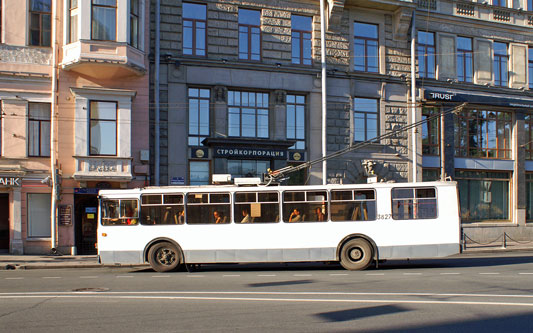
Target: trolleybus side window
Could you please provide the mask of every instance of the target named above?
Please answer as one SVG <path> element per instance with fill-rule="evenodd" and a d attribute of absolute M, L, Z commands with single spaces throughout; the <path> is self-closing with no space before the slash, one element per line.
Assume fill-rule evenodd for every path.
<path fill-rule="evenodd" d="M 285 191 L 283 194 L 283 222 L 320 222 L 327 221 L 328 207 L 328 199 L 326 191 Z"/>
<path fill-rule="evenodd" d="M 183 194 L 170 194 L 166 195 L 156 194 L 141 195 L 141 224 L 149 225 L 172 224 L 183 224 L 185 220 L 183 197 Z"/>
<path fill-rule="evenodd" d="M 187 218 L 187 224 L 222 224 L 230 222 L 230 193 L 189 193 L 187 196 L 186 210 Z"/>
<path fill-rule="evenodd" d="M 376 205 L 375 190 L 331 190 L 331 199 L 330 208 L 332 221 L 371 221 L 376 219 Z"/>
<path fill-rule="evenodd" d="M 437 207 L 436 188 L 392 188 L 392 211 L 393 219 L 399 220 L 416 219 L 432 219 L 437 217 Z"/>
<path fill-rule="evenodd" d="M 138 212 L 138 201 L 129 199 L 110 199 L 108 200 L 103 200 L 101 212 L 102 216 L 102 225 L 137 225 L 139 217 Z"/>
<path fill-rule="evenodd" d="M 279 192 L 235 192 L 234 217 L 236 223 L 274 223 L 279 221 Z"/>

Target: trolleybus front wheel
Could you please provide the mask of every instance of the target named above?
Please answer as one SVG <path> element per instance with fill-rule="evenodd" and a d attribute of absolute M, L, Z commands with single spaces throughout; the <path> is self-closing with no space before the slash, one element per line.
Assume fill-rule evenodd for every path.
<path fill-rule="evenodd" d="M 371 244 L 367 241 L 361 238 L 358 238 L 347 241 L 342 247 L 340 253 L 340 262 L 343 267 L 348 270 L 362 270 L 368 267 L 372 261 L 373 255 L 373 249 Z"/>
<path fill-rule="evenodd" d="M 155 244 L 151 247 L 148 253 L 148 260 L 151 266 L 155 271 L 160 272 L 164 272 L 173 271 L 177 269 L 181 262 L 181 256 L 179 251 L 177 247 L 173 244 L 169 242 L 163 242 Z"/>

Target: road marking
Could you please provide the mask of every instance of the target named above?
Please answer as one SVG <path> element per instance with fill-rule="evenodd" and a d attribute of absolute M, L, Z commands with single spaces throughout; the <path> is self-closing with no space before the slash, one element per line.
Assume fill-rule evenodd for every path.
<path fill-rule="evenodd" d="M 382 276 L 386 274 L 382 273 L 368 273 L 365 275 L 372 276 Z"/>
<path fill-rule="evenodd" d="M 97 278 L 99 277 L 97 276 L 80 276 L 80 278 L 92 279 Z"/>
<path fill-rule="evenodd" d="M 169 275 L 154 275 L 150 277 L 154 278 L 168 278 L 172 276 Z"/>
<path fill-rule="evenodd" d="M 312 276 L 312 274 L 295 274 L 292 276 L 299 277 L 305 277 Z"/>
<path fill-rule="evenodd" d="M 236 274 L 233 275 L 229 274 L 227 275 L 223 275 L 223 277 L 240 277 L 240 275 Z"/>
<path fill-rule="evenodd" d="M 349 274 L 346 273 L 333 273 L 328 275 L 332 276 L 345 276 Z"/>
<path fill-rule="evenodd" d="M 133 278 L 133 276 L 129 276 L 119 275 L 121 276 L 116 276 L 116 278 Z"/>
<path fill-rule="evenodd" d="M 257 276 L 262 277 L 274 277 L 277 275 L 275 274 L 260 274 Z"/>
<path fill-rule="evenodd" d="M 54 276 L 50 277 L 41 277 L 44 279 L 61 279 L 61 277 L 57 277 Z"/>
<path fill-rule="evenodd" d="M 517 274 L 524 275 L 533 275 L 533 273 L 525 272 L 521 272 Z"/>
<path fill-rule="evenodd" d="M 498 275 L 501 273 L 491 272 L 482 272 L 478 274 L 482 275 Z"/>
<path fill-rule="evenodd" d="M 205 276 L 203 275 L 187 275 L 188 278 L 202 278 Z"/>
<path fill-rule="evenodd" d="M 422 273 L 403 273 L 403 275 L 422 275 Z"/>
<path fill-rule="evenodd" d="M 20 280 L 25 278 L 22 277 L 11 277 L 9 278 L 9 277 L 4 279 L 9 280 Z"/>
<path fill-rule="evenodd" d="M 440 275 L 459 275 L 462 273 L 452 272 L 447 272 L 443 273 L 440 273 Z"/>

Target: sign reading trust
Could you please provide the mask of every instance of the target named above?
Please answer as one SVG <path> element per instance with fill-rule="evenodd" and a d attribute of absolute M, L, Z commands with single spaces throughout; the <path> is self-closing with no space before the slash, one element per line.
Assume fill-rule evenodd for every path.
<path fill-rule="evenodd" d="M 0 177 L 0 187 L 20 187 L 21 185 L 21 179 L 17 177 Z"/>
<path fill-rule="evenodd" d="M 214 147 L 214 157 L 234 157 L 254 159 L 263 159 L 265 158 L 270 159 L 287 159 L 287 155 L 285 150 L 274 149 L 252 148 L 238 148 L 218 147 Z"/>

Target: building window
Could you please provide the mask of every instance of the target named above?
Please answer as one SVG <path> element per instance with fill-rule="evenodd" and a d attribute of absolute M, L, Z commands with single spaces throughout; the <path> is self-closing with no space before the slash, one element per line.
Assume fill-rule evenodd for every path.
<path fill-rule="evenodd" d="M 510 184 L 511 175 L 507 172 L 471 171 L 466 171 L 456 170 L 456 179 L 458 183 L 461 212 L 461 220 L 464 222 L 477 222 L 487 220 L 493 221 L 496 220 L 509 220 Z"/>
<path fill-rule="evenodd" d="M 259 61 L 261 56 L 261 35 L 260 28 L 261 12 L 256 10 L 239 9 L 238 17 L 239 31 L 239 59 Z"/>
<path fill-rule="evenodd" d="M 458 80 L 462 82 L 472 82 L 473 78 L 473 54 L 472 39 L 463 37 L 457 37 L 457 70 Z"/>
<path fill-rule="evenodd" d="M 354 25 L 354 68 L 356 71 L 373 72 L 379 72 L 378 53 L 378 25 L 355 22 Z"/>
<path fill-rule="evenodd" d="M 91 101 L 90 104 L 90 136 L 89 140 L 90 144 L 90 155 L 100 155 L 117 156 L 117 102 Z"/>
<path fill-rule="evenodd" d="M 254 160 L 228 160 L 228 171 L 232 176 L 232 178 L 245 177 L 258 177 L 262 178 L 263 174 L 265 174 L 270 166 L 270 161 Z"/>
<path fill-rule="evenodd" d="M 524 121 L 525 131 L 525 159 L 529 160 L 533 160 L 533 114 L 525 114 L 524 117 L 525 123 Z"/>
<path fill-rule="evenodd" d="M 512 114 L 508 112 L 503 112 L 484 110 L 474 110 L 476 109 L 463 112 L 455 116 L 455 156 L 460 157 L 479 157 L 486 158 L 507 159 L 511 159 L 511 140 Z"/>
<path fill-rule="evenodd" d="M 303 16 L 292 15 L 291 20 L 292 53 L 292 64 L 312 65 L 312 18 Z"/>
<path fill-rule="evenodd" d="M 51 46 L 51 0 L 30 0 L 30 13 L 29 44 L 33 46 Z"/>
<path fill-rule="evenodd" d="M 423 168 L 422 171 L 422 181 L 424 182 L 435 181 L 439 181 L 441 178 L 441 170 L 437 168 Z"/>
<path fill-rule="evenodd" d="M 354 100 L 354 141 L 364 141 L 378 137 L 378 125 L 379 115 L 378 101 L 377 99 L 359 98 L 355 97 Z"/>
<path fill-rule="evenodd" d="M 49 157 L 50 155 L 51 106 L 47 103 L 29 103 L 28 132 L 28 156 L 45 157 Z"/>
<path fill-rule="evenodd" d="M 69 0 L 68 3 L 68 22 L 67 41 L 68 43 L 72 43 L 77 41 L 79 40 L 78 31 L 78 15 L 79 13 L 78 0 Z"/>
<path fill-rule="evenodd" d="M 139 16 L 140 10 L 139 1 L 141 0 L 131 0 L 130 3 L 130 30 L 129 43 L 132 47 L 139 48 Z"/>
<path fill-rule="evenodd" d="M 47 238 L 51 237 L 51 194 L 43 194 L 31 193 L 27 195 L 27 212 L 28 216 L 27 221 L 28 225 L 27 230 L 27 238 Z"/>
<path fill-rule="evenodd" d="M 287 140 L 296 140 L 296 143 L 288 149 L 296 149 L 303 150 L 306 148 L 305 139 L 305 122 L 306 124 L 305 115 L 305 96 L 293 95 L 287 95 L 287 108 L 286 112 Z"/>
<path fill-rule="evenodd" d="M 418 31 L 418 37 L 417 56 L 419 67 L 419 76 L 422 78 L 436 78 L 436 69 L 435 42 L 434 33 Z"/>
<path fill-rule="evenodd" d="M 206 5 L 193 3 L 183 3 L 183 52 L 185 55 L 206 56 Z"/>
<path fill-rule="evenodd" d="M 200 146 L 203 139 L 209 136 L 209 117 L 210 95 L 210 89 L 189 88 L 188 91 L 189 124 L 189 131 L 188 142 L 189 146 Z"/>
<path fill-rule="evenodd" d="M 92 20 L 91 35 L 92 40 L 116 41 L 116 0 L 92 0 Z"/>
<path fill-rule="evenodd" d="M 527 10 L 529 11 L 533 11 L 533 0 L 527 0 Z"/>
<path fill-rule="evenodd" d="M 228 91 L 228 132 L 229 136 L 238 137 L 248 137 L 269 138 L 269 108 L 268 94 L 264 93 Z"/>
<path fill-rule="evenodd" d="M 507 44 L 498 42 L 494 42 L 494 68 L 495 86 L 508 86 L 508 55 Z"/>
<path fill-rule="evenodd" d="M 424 155 L 440 155 L 440 118 L 435 116 L 439 114 L 439 109 L 432 107 L 424 107 L 422 110 L 422 120 L 425 121 L 422 125 L 422 150 Z M 434 116 L 436 117 L 429 120 L 427 119 Z"/>
<path fill-rule="evenodd" d="M 208 161 L 189 161 L 189 185 L 208 185 L 209 183 L 210 170 Z"/>
<path fill-rule="evenodd" d="M 529 77 L 529 89 L 533 89 L 533 47 L 529 47 L 528 52 L 528 59 Z"/>
<path fill-rule="evenodd" d="M 507 7 L 507 0 L 492 0 L 492 2 L 493 6 L 506 7 Z"/>
<path fill-rule="evenodd" d="M 526 173 L 526 202 L 527 200 L 526 207 L 526 220 L 528 221 L 532 221 L 533 219 L 533 173 Z"/>

